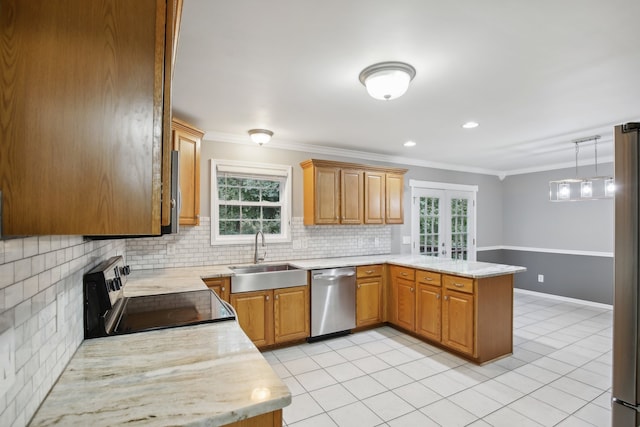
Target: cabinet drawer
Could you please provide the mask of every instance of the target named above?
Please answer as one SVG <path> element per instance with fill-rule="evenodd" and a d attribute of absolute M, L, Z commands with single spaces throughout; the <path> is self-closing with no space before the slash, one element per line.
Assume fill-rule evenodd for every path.
<path fill-rule="evenodd" d="M 445 288 L 462 292 L 469 293 L 473 293 L 473 284 L 474 280 L 470 278 L 466 278 L 455 276 L 444 275 L 443 280 Z"/>
<path fill-rule="evenodd" d="M 441 286 L 441 274 L 429 271 L 421 270 L 416 270 L 416 274 L 417 282 L 423 284 L 435 286 Z"/>
<path fill-rule="evenodd" d="M 381 276 L 383 267 L 382 265 L 367 265 L 365 266 L 359 266 L 356 268 L 357 274 L 357 278 L 361 278 Z"/>
<path fill-rule="evenodd" d="M 415 270 L 411 268 L 403 267 L 394 265 L 390 267 L 391 271 L 391 277 L 397 277 L 409 280 L 414 280 L 415 278 Z"/>

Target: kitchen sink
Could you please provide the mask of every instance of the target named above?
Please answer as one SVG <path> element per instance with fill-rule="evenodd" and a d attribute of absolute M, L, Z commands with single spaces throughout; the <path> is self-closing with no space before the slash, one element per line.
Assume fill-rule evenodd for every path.
<path fill-rule="evenodd" d="M 250 274 L 268 272 L 299 270 L 298 268 L 289 264 L 276 264 L 272 265 L 264 264 L 266 265 L 258 264 L 259 265 L 237 266 L 228 267 L 236 274 Z"/>
<path fill-rule="evenodd" d="M 234 274 L 231 278 L 231 293 L 235 293 L 256 291 L 307 285 L 307 271 L 288 264 L 266 264 L 262 265 L 252 265 L 234 266 L 230 267 Z"/>

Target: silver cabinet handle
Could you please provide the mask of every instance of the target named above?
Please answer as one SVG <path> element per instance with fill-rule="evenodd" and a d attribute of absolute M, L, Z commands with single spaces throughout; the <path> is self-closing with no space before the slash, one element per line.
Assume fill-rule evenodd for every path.
<path fill-rule="evenodd" d="M 459 288 L 464 287 L 464 284 L 456 283 L 454 283 L 454 286 L 459 287 Z"/>
<path fill-rule="evenodd" d="M 357 285 L 357 288 L 360 289 L 361 287 L 361 285 Z"/>
<path fill-rule="evenodd" d="M 432 281 L 433 279 L 429 277 L 424 277 L 424 280 L 428 281 Z"/>
<path fill-rule="evenodd" d="M 274 298 L 276 300 L 280 299 L 279 298 L 279 295 L 275 295 Z"/>
<path fill-rule="evenodd" d="M 222 287 L 221 290 L 224 291 L 225 291 L 225 287 Z"/>
<path fill-rule="evenodd" d="M 373 270 L 368 270 L 364 272 L 367 274 L 372 274 L 373 272 Z"/>
<path fill-rule="evenodd" d="M 405 272 L 403 272 L 402 271 L 401 276 L 405 276 L 405 277 L 409 275 Z"/>
<path fill-rule="evenodd" d="M 267 296 L 269 295 L 265 296 L 265 300 L 268 301 L 269 301 L 269 296 Z"/>
<path fill-rule="evenodd" d="M 440 295 L 438 294 L 436 294 L 436 299 L 440 299 Z"/>
<path fill-rule="evenodd" d="M 414 292 L 414 288 L 410 288 L 410 291 L 413 292 Z"/>
<path fill-rule="evenodd" d="M 450 298 L 448 296 L 444 296 L 444 300 L 446 301 Z"/>

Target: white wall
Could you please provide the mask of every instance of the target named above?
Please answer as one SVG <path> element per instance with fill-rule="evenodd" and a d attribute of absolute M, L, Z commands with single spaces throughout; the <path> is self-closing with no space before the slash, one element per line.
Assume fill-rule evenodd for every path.
<path fill-rule="evenodd" d="M 0 334 L 12 330 L 15 338 L 14 368 L 10 371 L 14 376 L 13 383 L 4 394 L 0 394 L 0 426 L 23 426 L 27 424 L 83 340 L 83 302 L 82 275 L 101 261 L 111 256 L 124 254 L 125 240 L 86 241 L 80 236 L 40 236 L 0 241 Z"/>

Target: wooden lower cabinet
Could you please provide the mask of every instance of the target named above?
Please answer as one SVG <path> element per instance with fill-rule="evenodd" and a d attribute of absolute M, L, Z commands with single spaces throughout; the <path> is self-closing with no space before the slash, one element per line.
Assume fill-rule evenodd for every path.
<path fill-rule="evenodd" d="M 273 293 L 272 289 L 265 291 L 259 291 L 231 294 L 230 299 L 231 304 L 236 311 L 238 321 L 242 329 L 257 347 L 269 345 L 273 343 L 273 335 L 274 331 L 273 324 L 273 302 L 272 304 Z"/>
<path fill-rule="evenodd" d="M 418 284 L 417 288 L 416 303 L 416 325 L 415 332 L 423 337 L 440 342 L 442 335 L 442 307 L 441 288 L 436 286 Z"/>
<path fill-rule="evenodd" d="M 310 310 L 309 291 L 307 286 L 298 286 L 300 287 L 284 288 L 274 290 L 274 343 L 280 343 L 308 338 L 310 329 Z"/>
<path fill-rule="evenodd" d="M 442 316 L 442 343 L 448 347 L 473 356 L 474 348 L 474 299 L 473 295 L 444 289 Z"/>
<path fill-rule="evenodd" d="M 384 286 L 383 277 L 384 265 L 366 265 L 356 267 L 356 327 L 370 326 L 382 323 L 384 316 L 384 303 L 383 292 Z"/>
<path fill-rule="evenodd" d="M 396 266 L 390 266 L 391 288 L 391 305 L 390 322 L 409 331 L 415 331 L 415 314 L 416 310 L 415 289 L 415 270 L 411 268 Z"/>
<path fill-rule="evenodd" d="M 252 417 L 247 419 L 224 425 L 224 427 L 282 427 L 282 409 L 281 409 Z"/>
<path fill-rule="evenodd" d="M 230 303 L 235 308 L 238 321 L 243 330 L 258 348 L 305 338 L 309 336 L 309 293 L 308 286 L 300 286 L 280 289 L 231 294 Z"/>
<path fill-rule="evenodd" d="M 230 303 L 230 277 L 221 277 L 219 278 L 211 278 L 203 279 L 208 288 L 212 290 L 223 300 Z"/>

